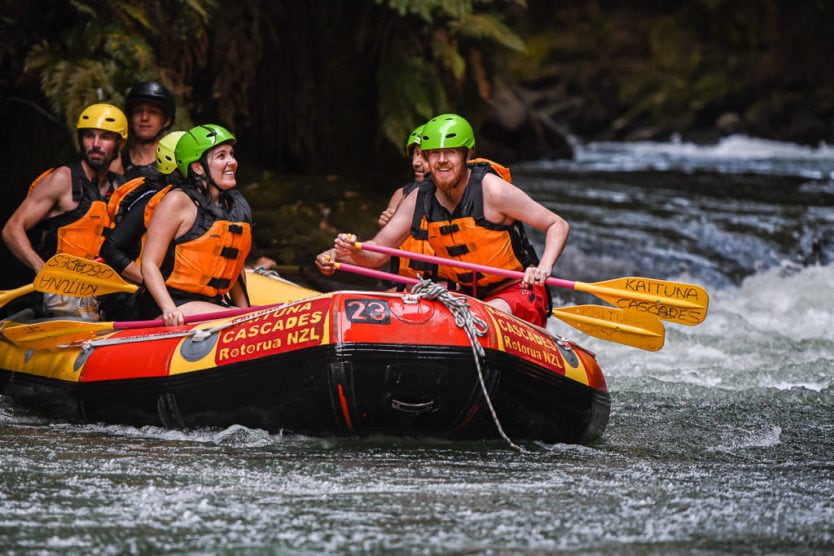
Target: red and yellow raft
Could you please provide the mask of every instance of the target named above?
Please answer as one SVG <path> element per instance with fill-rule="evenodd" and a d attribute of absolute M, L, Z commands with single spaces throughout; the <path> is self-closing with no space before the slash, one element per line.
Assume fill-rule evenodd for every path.
<path fill-rule="evenodd" d="M 609 418 L 610 398 L 603 375 L 593 355 L 577 345 L 468 297 L 464 318 L 447 301 L 407 293 L 348 291 L 320 294 L 276 279 L 273 285 L 256 276 L 253 299 L 264 306 L 242 313 L 176 327 L 131 328 L 98 332 L 86 340 L 33 348 L 22 341 L 0 340 L 0 384 L 14 402 L 56 418 L 77 422 L 102 422 L 138 426 L 197 427 L 241 425 L 260 429 L 324 436 L 380 434 L 465 439 L 498 437 L 498 422 L 510 439 L 579 443 L 591 442 L 602 434 Z M 455 318 L 480 323 L 481 336 L 471 338 Z M 473 341 L 484 348 L 481 356 L 473 348 Z"/>

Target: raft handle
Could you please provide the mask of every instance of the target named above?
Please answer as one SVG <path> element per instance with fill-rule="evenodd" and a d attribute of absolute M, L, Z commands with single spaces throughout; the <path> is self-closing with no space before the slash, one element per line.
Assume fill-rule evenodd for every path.
<path fill-rule="evenodd" d="M 392 409 L 407 413 L 419 414 L 433 412 L 437 410 L 437 405 L 434 399 L 426 402 L 414 403 L 406 402 L 392 398 L 390 402 Z"/>

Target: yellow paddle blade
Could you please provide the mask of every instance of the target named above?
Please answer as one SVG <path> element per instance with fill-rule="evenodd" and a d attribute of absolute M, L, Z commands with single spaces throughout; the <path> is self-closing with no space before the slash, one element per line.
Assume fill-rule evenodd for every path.
<path fill-rule="evenodd" d="M 246 285 L 251 305 L 268 305 L 278 303 L 286 303 L 318 295 L 320 292 L 304 287 L 282 278 L 247 270 L 246 279 Z"/>
<path fill-rule="evenodd" d="M 53 320 L 37 323 L 8 326 L 2 329 L 3 336 L 14 344 L 29 349 L 48 349 L 60 344 L 65 344 L 90 339 L 100 332 L 114 330 L 114 322 L 104 322 L 100 323 L 83 321 L 63 320 Z"/>
<path fill-rule="evenodd" d="M 33 284 L 36 291 L 76 297 L 92 297 L 120 291 L 125 292 L 136 292 L 137 286 L 127 282 L 113 269 L 106 264 L 66 254 L 57 254 L 48 260 L 36 276 Z"/>
<path fill-rule="evenodd" d="M 639 313 L 644 313 L 660 319 L 690 326 L 700 324 L 706 316 L 710 297 L 704 288 L 696 285 L 639 277 L 626 277 L 592 284 L 580 282 L 574 282 L 574 289 L 596 295 L 617 308 Z"/>
<path fill-rule="evenodd" d="M 665 330 L 661 321 L 649 314 L 629 311 L 597 305 L 583 305 L 556 309 L 552 309 L 552 315 L 590 336 L 651 351 L 656 351 L 662 348 L 665 340 Z"/>
<path fill-rule="evenodd" d="M 0 291 L 0 307 L 4 306 L 5 304 L 14 299 L 30 293 L 35 291 L 33 284 L 29 284 L 10 290 Z"/>

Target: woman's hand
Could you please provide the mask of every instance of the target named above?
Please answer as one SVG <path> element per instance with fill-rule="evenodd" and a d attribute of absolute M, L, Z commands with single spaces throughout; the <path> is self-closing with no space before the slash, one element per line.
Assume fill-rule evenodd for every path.
<path fill-rule="evenodd" d="M 163 312 L 162 318 L 164 322 L 165 326 L 179 326 L 184 324 L 184 317 L 182 313 L 178 308 L 174 308 L 174 309 Z"/>

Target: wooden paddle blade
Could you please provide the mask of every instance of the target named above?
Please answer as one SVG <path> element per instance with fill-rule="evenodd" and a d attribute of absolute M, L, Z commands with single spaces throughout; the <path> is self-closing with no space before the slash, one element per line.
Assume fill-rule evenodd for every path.
<path fill-rule="evenodd" d="M 126 282 L 116 271 L 106 264 L 66 254 L 57 254 L 48 260 L 35 278 L 34 287 L 37 291 L 76 297 L 92 297 L 117 292 L 136 292 L 137 286 Z"/>
<path fill-rule="evenodd" d="M 4 306 L 7 303 L 12 300 L 35 291 L 33 284 L 28 284 L 23 286 L 16 288 L 12 290 L 8 290 L 0 292 L 0 307 Z"/>
<path fill-rule="evenodd" d="M 591 336 L 605 340 L 628 345 L 650 351 L 657 351 L 663 347 L 665 339 L 665 330 L 661 321 L 648 314 L 629 311 L 597 305 L 584 305 L 561 308 L 552 310 L 552 315 L 573 327 Z"/>
<path fill-rule="evenodd" d="M 704 288 L 696 285 L 639 277 L 625 277 L 591 284 L 580 282 L 574 282 L 574 289 L 594 294 L 617 308 L 650 315 L 668 321 L 690 326 L 700 324 L 706 316 L 710 297 Z"/>
<path fill-rule="evenodd" d="M 52 320 L 38 323 L 7 326 L 2 329 L 3 336 L 14 344 L 29 349 L 46 349 L 54 347 L 60 344 L 66 344 L 89 339 L 103 331 L 114 331 L 114 322 L 96 322 L 65 320 Z"/>

